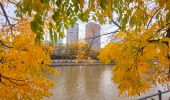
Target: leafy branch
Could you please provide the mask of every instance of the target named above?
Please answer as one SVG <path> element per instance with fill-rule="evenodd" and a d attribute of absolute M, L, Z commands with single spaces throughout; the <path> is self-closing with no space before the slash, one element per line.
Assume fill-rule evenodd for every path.
<path fill-rule="evenodd" d="M 169 46 L 169 42 L 167 41 L 161 41 L 160 37 L 161 38 L 161 36 L 165 35 L 166 32 L 166 37 L 170 38 L 170 28 L 166 29 L 164 28 L 170 24 L 170 23 L 167 23 L 166 25 L 159 29 L 155 32 L 156 34 L 160 32 L 165 29 L 167 31 L 165 32 L 162 34 L 161 34 L 159 38 L 155 39 L 151 39 L 154 37 L 150 37 L 146 40 L 148 41 L 146 42 L 153 43 L 161 42 L 167 45 L 168 46 Z"/>
<path fill-rule="evenodd" d="M 4 76 L 1 74 L 0 75 L 0 82 L 5 85 L 7 86 L 11 86 L 6 84 L 4 84 L 6 83 L 2 81 L 2 78 L 6 79 L 13 84 L 20 86 L 26 85 L 28 84 L 19 84 L 16 82 L 14 81 L 17 81 L 24 82 L 29 80 L 23 80 L 11 78 Z"/>
<path fill-rule="evenodd" d="M 9 48 L 14 48 L 12 47 L 7 45 L 1 40 L 0 39 L 0 44 L 1 44 L 6 47 Z"/>
<path fill-rule="evenodd" d="M 132 65 L 130 65 L 132 66 L 125 71 L 127 71 L 131 70 L 134 66 L 137 67 L 138 63 L 137 65 L 138 62 L 138 57 L 140 52 L 142 56 L 142 53 L 144 49 L 146 46 L 142 46 L 140 49 L 139 45 L 140 47 L 140 43 L 138 46 L 139 47 L 137 51 L 136 50 L 136 55 Z"/>

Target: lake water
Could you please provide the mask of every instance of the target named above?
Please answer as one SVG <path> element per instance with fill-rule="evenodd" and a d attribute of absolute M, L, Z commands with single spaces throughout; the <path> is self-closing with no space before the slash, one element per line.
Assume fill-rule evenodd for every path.
<path fill-rule="evenodd" d="M 45 98 L 48 100 L 134 100 L 140 97 L 129 97 L 123 96 L 119 97 L 118 94 L 117 84 L 113 83 L 111 79 L 113 75 L 112 74 L 112 67 L 110 66 L 66 66 L 64 67 L 54 67 L 59 73 L 59 75 L 54 77 L 51 76 L 50 78 L 55 81 L 56 85 L 57 84 L 55 89 L 51 90 L 53 94 L 53 96 L 49 98 Z M 157 89 L 155 87 L 148 92 L 140 96 L 141 97 L 152 94 L 157 93 Z M 163 94 L 163 99 L 161 100 L 169 100 L 168 96 L 168 94 L 170 98 L 170 93 L 169 93 L 164 96 Z M 157 98 L 159 97 L 154 97 L 155 100 L 159 99 Z"/>

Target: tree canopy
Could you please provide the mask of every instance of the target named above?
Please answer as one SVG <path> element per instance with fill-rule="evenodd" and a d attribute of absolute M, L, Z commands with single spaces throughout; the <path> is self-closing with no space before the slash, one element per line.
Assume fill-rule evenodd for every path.
<path fill-rule="evenodd" d="M 79 19 L 85 22 L 87 22 L 90 18 L 103 24 L 107 21 L 116 25 L 118 29 L 115 36 L 117 38 L 123 37 L 123 39 L 117 43 L 111 43 L 104 48 L 103 51 L 99 57 L 103 62 L 109 62 L 113 60 L 117 63 L 113 68 L 113 81 L 119 84 L 120 93 L 128 92 L 128 95 L 133 95 L 141 93 L 146 91 L 152 84 L 158 82 L 163 84 L 169 82 L 170 78 L 170 59 L 169 55 L 170 50 L 169 46 L 170 28 L 169 24 L 170 22 L 170 0 L 1 0 L 0 3 L 2 14 L 1 15 L 5 16 L 6 21 L 5 25 L 7 32 L 3 31 L 4 27 L 3 25 L 0 27 L 2 32 L 1 32 L 0 36 L 1 41 L 1 65 L 2 71 L 0 76 L 5 78 L 2 73 L 9 72 L 10 67 L 4 64 L 4 60 L 13 63 L 13 59 L 15 59 L 15 62 L 13 66 L 15 70 L 24 70 L 29 72 L 29 76 L 32 70 L 28 70 L 32 66 L 37 69 L 33 72 L 38 72 L 42 68 L 41 64 L 43 60 L 43 65 L 48 64 L 49 59 L 46 58 L 47 56 L 43 48 L 42 44 L 37 44 L 38 41 L 40 43 L 43 38 L 43 34 L 48 32 L 50 33 L 50 37 L 53 42 L 57 41 L 56 37 L 58 33 L 62 38 L 63 36 L 64 28 L 68 28 L 68 25 L 73 25 Z M 22 27 L 17 24 L 12 24 L 10 21 L 18 22 L 18 20 L 24 20 L 25 18 L 30 20 L 29 21 L 31 30 L 37 35 L 35 37 L 30 39 L 29 36 L 32 35 L 31 33 L 24 35 L 26 32 L 21 32 L 22 34 L 18 35 L 18 33 L 14 27 Z M 24 61 L 24 65 L 30 57 L 34 55 L 29 55 L 30 52 L 35 55 L 35 58 L 39 58 L 41 56 L 42 58 L 35 62 L 30 63 L 25 66 L 29 66 L 29 68 L 23 69 L 22 68 L 16 69 L 15 68 L 20 66 Z M 16 19 L 11 19 L 7 14 L 4 8 L 8 6 L 13 5 L 16 7 L 15 15 L 16 13 Z M 40 50 L 42 54 L 37 53 L 36 50 Z M 16 80 L 8 79 L 6 81 L 14 81 Z M 5 54 L 10 51 L 9 56 Z M 3 66 L 7 67 L 6 72 Z M 17 55 L 18 54 L 22 53 L 23 56 Z M 1 35 L 1 34 L 6 33 L 6 35 Z M 36 41 L 32 40 L 35 39 Z M 29 51 L 26 53 L 24 52 Z M 4 86 L 3 84 L 0 85 Z M 12 93 L 17 91 L 11 92 Z"/>
<path fill-rule="evenodd" d="M 36 38 L 39 40 L 43 39 L 43 33 L 48 31 L 51 35 L 51 38 L 53 41 L 57 33 L 60 33 L 60 37 L 63 37 L 64 28 L 68 28 L 68 25 L 74 25 L 75 22 L 79 19 L 85 22 L 87 22 L 90 18 L 103 24 L 108 21 L 108 22 L 113 23 L 119 28 L 122 30 L 125 30 L 130 28 L 139 31 L 144 27 L 148 27 L 152 24 L 150 23 L 154 22 L 158 23 L 160 29 L 161 28 L 166 26 L 168 25 L 170 16 L 169 11 L 170 7 L 169 6 L 169 0 L 132 0 L 80 0 L 2 0 L 8 4 L 12 4 L 16 7 L 16 11 L 15 12 L 16 16 L 20 18 L 24 18 L 26 15 L 32 18 L 31 24 L 31 28 L 36 34 Z"/>
<path fill-rule="evenodd" d="M 48 66 L 50 63 L 50 53 L 51 55 L 53 49 L 47 44 L 37 44 L 35 40 L 35 34 L 31 31 L 29 23 L 29 21 L 25 20 L 18 22 L 18 24 L 16 28 L 15 26 L 13 33 L 15 37 L 12 36 L 8 29 L 2 30 L 0 32 L 0 43 L 1 41 L 0 48 L 0 90 L 1 88 L 0 94 L 0 98 L 3 99 L 29 99 L 27 98 L 34 99 L 40 99 L 44 97 L 45 96 L 50 96 L 51 94 L 49 91 L 50 88 L 54 87 L 54 83 L 45 76 L 45 73 L 50 72 L 54 74 L 58 73 Z"/>
<path fill-rule="evenodd" d="M 118 87 L 120 91 L 119 94 L 123 94 L 124 93 L 130 96 L 140 94 L 145 92 L 154 85 L 161 84 L 168 88 L 170 87 L 170 43 L 170 25 L 169 27 L 170 21 L 170 0 L 156 0 L 152 1 L 148 0 L 137 0 L 132 2 L 131 0 L 125 0 L 125 2 L 122 1 L 122 7 L 118 16 L 118 22 L 121 23 L 120 30 L 113 36 L 121 41 L 110 43 L 102 50 L 100 56 L 99 54 L 99 59 L 105 63 L 108 63 L 114 60 L 115 64 L 113 70 L 113 78 L 112 78 L 114 82 L 118 83 Z"/>

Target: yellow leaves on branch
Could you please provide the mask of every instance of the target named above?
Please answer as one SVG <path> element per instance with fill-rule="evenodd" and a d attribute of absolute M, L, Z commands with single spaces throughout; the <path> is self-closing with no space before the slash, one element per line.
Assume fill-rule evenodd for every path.
<path fill-rule="evenodd" d="M 168 73 L 170 65 L 170 59 L 168 54 L 170 51 L 170 47 L 169 49 L 170 43 L 170 38 L 166 37 L 163 32 L 156 33 L 159 29 L 157 24 L 153 24 L 149 29 L 144 29 L 139 33 L 134 32 L 136 31 L 130 30 L 129 30 L 125 32 L 121 32 L 117 33 L 116 37 L 120 37 L 119 38 L 123 36 L 123 40 L 119 42 L 115 43 L 111 43 L 106 46 L 101 52 L 99 56 L 99 58 L 102 62 L 107 63 L 111 63 L 109 62 L 114 61 L 115 65 L 113 67 L 113 75 L 114 73 L 113 80 L 114 82 L 118 83 L 118 87 L 120 91 L 119 93 L 122 94 L 124 93 L 130 96 L 138 94 L 143 93 L 151 87 L 151 85 L 156 84 L 157 82 L 161 84 L 166 84 L 170 82 L 170 78 Z"/>
<path fill-rule="evenodd" d="M 170 3 L 170 0 L 158 0 L 159 4 L 160 7 L 164 7 L 166 3 L 167 4 Z"/>
<path fill-rule="evenodd" d="M 113 61 L 116 53 L 116 49 L 119 49 L 117 47 L 119 46 L 115 43 L 111 43 L 109 44 L 103 49 L 102 50 L 99 56 L 97 57 L 99 58 L 101 62 L 106 63 L 106 64 L 111 63 L 112 59 Z"/>
<path fill-rule="evenodd" d="M 0 45 L 0 76 L 1 74 L 0 81 L 0 90 L 1 88 L 0 94 L 0 98 L 3 99 L 41 99 L 45 96 L 49 96 L 52 95 L 49 91 L 49 89 L 54 87 L 54 83 L 45 76 L 45 73 L 50 72 L 54 74 L 57 74 L 57 72 L 48 66 L 51 62 L 50 59 L 50 55 L 53 51 L 53 50 L 49 45 L 45 44 L 40 44 L 35 42 L 35 35 L 30 29 L 28 22 L 24 20 L 19 23 L 14 32 L 15 37 L 11 37 L 10 33 L 6 33 L 6 35 L 2 35 L 0 36 L 0 40 L 4 41 L 4 43 L 9 45 L 11 48 L 4 46 Z"/>

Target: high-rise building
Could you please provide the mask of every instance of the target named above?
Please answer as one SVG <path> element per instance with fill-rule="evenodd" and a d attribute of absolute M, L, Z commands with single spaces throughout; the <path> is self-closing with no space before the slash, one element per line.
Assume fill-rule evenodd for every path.
<path fill-rule="evenodd" d="M 101 44 L 100 39 L 101 41 L 100 34 L 101 28 L 100 24 L 95 23 L 93 22 L 89 22 L 86 26 L 86 43 L 92 46 L 93 49 L 98 50 L 101 48 Z"/>
<path fill-rule="evenodd" d="M 75 23 L 73 27 L 70 25 L 68 28 L 67 32 L 67 36 L 66 40 L 67 44 L 79 42 L 78 41 L 79 34 L 78 36 L 79 30 L 79 26 L 76 22 L 76 25 Z"/>

